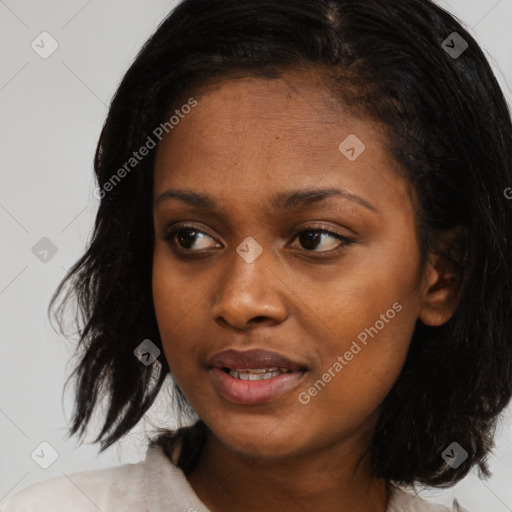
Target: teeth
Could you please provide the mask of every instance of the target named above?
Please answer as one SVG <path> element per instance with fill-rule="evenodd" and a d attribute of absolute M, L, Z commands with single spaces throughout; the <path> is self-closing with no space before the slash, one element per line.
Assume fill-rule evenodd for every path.
<path fill-rule="evenodd" d="M 279 369 L 277 367 L 273 367 L 271 368 L 251 369 L 242 369 L 234 370 L 239 372 L 241 371 L 244 372 L 259 374 L 264 373 L 268 371 L 275 371 Z"/>
<path fill-rule="evenodd" d="M 232 377 L 241 380 L 263 380 L 272 378 L 277 376 L 282 373 L 286 373 L 290 371 L 290 370 L 282 368 L 273 367 L 266 369 L 252 369 L 230 370 L 229 373 Z"/>

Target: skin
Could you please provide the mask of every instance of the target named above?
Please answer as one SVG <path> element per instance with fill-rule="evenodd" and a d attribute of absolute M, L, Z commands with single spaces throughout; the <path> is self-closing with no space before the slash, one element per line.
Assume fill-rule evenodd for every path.
<path fill-rule="evenodd" d="M 199 102 L 158 145 L 154 171 L 154 200 L 170 188 L 209 194 L 217 208 L 204 210 L 172 198 L 160 201 L 154 208 L 153 300 L 166 359 L 181 390 L 211 431 L 197 468 L 187 476 L 194 491 L 213 512 L 291 510 L 385 512 L 388 499 L 386 481 L 371 476 L 367 451 L 381 404 L 402 369 L 417 318 L 429 325 L 440 325 L 449 319 L 455 308 L 450 285 L 452 277 L 443 261 L 432 256 L 432 262 L 421 270 L 413 206 L 414 195 L 409 183 L 395 172 L 397 165 L 384 148 L 385 134 L 376 122 L 352 116 L 320 81 L 317 74 L 286 72 L 281 79 L 241 78 L 226 80 L 195 97 Z M 270 402 L 256 405 L 233 404 L 216 392 L 206 367 L 207 358 L 226 348 L 274 350 L 309 366 L 299 386 Z M 308 390 L 349 348 L 360 332 L 373 325 L 398 301 L 402 308 L 307 405 L 299 402 L 297 394 Z M 277 211 L 270 206 L 275 193 L 328 188 L 344 189 L 373 205 L 374 210 L 343 197 L 332 197 L 300 209 Z M 165 230 L 171 225 L 191 224 L 202 233 L 180 247 L 179 237 L 166 241 Z M 337 147 L 350 134 L 356 134 L 367 148 L 355 161 L 348 160 Z M 314 244 L 295 234 L 300 229 L 321 227 L 352 239 L 350 246 L 324 233 Z M 248 236 L 256 240 L 264 251 L 249 264 L 235 250 Z M 207 249 L 212 251 L 194 260 L 185 256 Z"/>

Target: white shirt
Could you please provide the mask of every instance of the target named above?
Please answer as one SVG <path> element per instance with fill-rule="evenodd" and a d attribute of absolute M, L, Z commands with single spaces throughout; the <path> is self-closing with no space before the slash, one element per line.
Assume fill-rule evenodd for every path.
<path fill-rule="evenodd" d="M 148 447 L 144 461 L 137 463 L 75 473 L 51 478 L 28 486 L 0 504 L 0 512 L 211 512 L 197 496 L 182 470 L 166 457 L 160 446 Z M 444 506 L 432 504 L 395 486 L 385 512 L 469 512 L 459 506 L 455 500 L 450 510 Z"/>

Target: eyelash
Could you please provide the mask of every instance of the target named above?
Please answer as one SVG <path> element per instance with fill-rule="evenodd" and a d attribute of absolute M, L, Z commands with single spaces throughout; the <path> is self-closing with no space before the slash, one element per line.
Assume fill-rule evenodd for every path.
<path fill-rule="evenodd" d="M 325 255 L 332 255 L 341 252 L 354 243 L 354 241 L 342 235 L 326 229 L 315 227 L 309 228 L 302 228 L 293 235 L 292 241 L 302 234 L 304 233 L 325 234 L 342 242 L 337 248 L 327 251 L 304 250 L 308 253 L 317 253 Z M 199 255 L 211 252 L 213 249 L 208 249 L 201 251 L 195 251 L 190 249 L 176 248 L 177 244 L 174 240 L 175 234 L 192 231 L 198 234 L 203 234 L 213 239 L 213 238 L 203 231 L 193 226 L 181 225 L 182 226 L 168 228 L 164 234 L 164 239 L 175 251 L 189 253 L 191 257 L 193 252 Z"/>

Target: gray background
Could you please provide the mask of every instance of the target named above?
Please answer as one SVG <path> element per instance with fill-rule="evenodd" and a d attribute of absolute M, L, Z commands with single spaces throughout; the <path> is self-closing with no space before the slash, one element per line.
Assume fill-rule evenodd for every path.
<path fill-rule="evenodd" d="M 147 416 L 126 438 L 99 456 L 95 445 L 77 446 L 75 438 L 64 440 L 73 404 L 72 385 L 63 396 L 64 381 L 71 371 L 74 342 L 59 337 L 50 326 L 46 313 L 50 296 L 69 267 L 81 256 L 90 235 L 99 201 L 92 195 L 95 187 L 92 166 L 94 150 L 107 110 L 107 106 L 121 78 L 142 44 L 177 2 L 166 0 L 66 0 L 44 1 L 0 0 L 1 54 L 0 98 L 1 118 L 0 228 L 3 240 L 0 257 L 0 502 L 32 483 L 55 476 L 143 460 L 145 452 L 144 430 L 154 424 L 174 424 L 166 392 L 161 394 Z M 512 0 L 452 0 L 437 2 L 457 16 L 485 50 L 508 100 L 512 105 Z M 499 425 L 496 454 L 490 458 L 493 478 L 484 483 L 473 473 L 452 489 L 425 493 L 437 502 L 448 504 L 454 495 L 472 512 L 512 512 L 512 407 Z M 47 469 L 41 468 L 30 456 L 39 450 L 42 442 L 50 443 L 59 456 Z M 54 53 L 44 60 L 31 46 L 33 41 L 41 47 L 40 34 L 46 30 L 59 45 Z M 52 241 L 58 251 L 42 262 L 31 249 L 44 237 Z M 52 47 L 47 35 L 45 41 L 40 53 Z M 92 427 L 86 441 L 91 441 L 96 430 Z"/>

